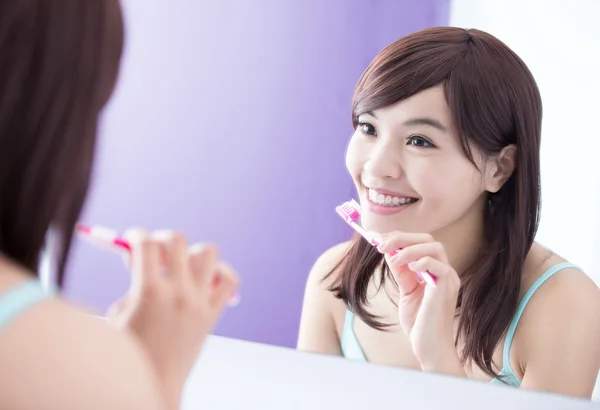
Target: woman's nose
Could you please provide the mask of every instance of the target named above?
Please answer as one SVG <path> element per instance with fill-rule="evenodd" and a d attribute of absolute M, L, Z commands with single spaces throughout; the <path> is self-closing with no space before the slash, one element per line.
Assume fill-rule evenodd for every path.
<path fill-rule="evenodd" d="M 389 179 L 397 179 L 401 177 L 402 173 L 402 169 L 397 152 L 387 145 L 382 144 L 379 146 L 374 148 L 364 165 L 364 170 L 374 178 Z"/>

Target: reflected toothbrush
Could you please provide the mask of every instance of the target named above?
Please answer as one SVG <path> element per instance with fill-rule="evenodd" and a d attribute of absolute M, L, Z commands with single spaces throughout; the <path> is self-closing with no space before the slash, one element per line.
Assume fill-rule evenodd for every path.
<path fill-rule="evenodd" d="M 100 247 L 118 251 L 122 253 L 130 254 L 131 250 L 131 246 L 128 241 L 120 237 L 116 231 L 109 228 L 98 226 L 94 226 L 78 225 L 76 228 L 76 232 L 86 239 L 91 243 Z M 240 297 L 237 292 L 230 296 L 228 303 L 228 307 L 234 307 L 238 305 L 240 301 Z"/>
<path fill-rule="evenodd" d="M 98 226 L 92 226 L 78 225 L 76 228 L 76 232 L 90 241 L 91 243 L 114 250 L 126 252 L 131 252 L 131 246 L 127 241 L 119 237 L 117 232 L 109 228 Z"/>
<path fill-rule="evenodd" d="M 376 235 L 368 232 L 357 223 L 360 216 L 361 209 L 359 204 L 353 199 L 352 199 L 336 207 L 337 214 L 343 219 L 358 233 L 373 246 L 375 247 L 379 246 L 381 242 L 376 238 Z M 435 278 L 429 272 L 416 272 L 417 276 L 423 281 L 432 286 L 436 286 Z M 397 254 L 397 251 L 393 251 L 390 255 L 393 256 Z"/>

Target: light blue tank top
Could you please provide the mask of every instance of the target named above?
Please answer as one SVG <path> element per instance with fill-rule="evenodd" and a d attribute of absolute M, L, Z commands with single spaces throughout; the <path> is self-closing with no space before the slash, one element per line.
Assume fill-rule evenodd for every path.
<path fill-rule="evenodd" d="M 0 331 L 3 329 L 23 312 L 30 307 L 45 299 L 52 297 L 54 290 L 46 291 L 38 278 L 32 278 L 9 289 L 0 295 Z"/>
<path fill-rule="evenodd" d="M 517 387 L 519 387 L 521 382 L 512 369 L 510 362 L 510 355 L 512 342 L 520 319 L 525 308 L 530 299 L 540 286 L 556 273 L 567 268 L 581 269 L 570 263 L 561 263 L 552 266 L 539 277 L 526 292 L 519 304 L 508 329 L 503 348 L 503 367 L 499 373 L 500 378 L 495 378 L 490 381 L 493 383 L 502 383 Z M 342 332 L 341 343 L 342 352 L 345 357 L 354 360 L 367 362 L 367 360 L 354 332 L 354 315 L 350 310 L 346 310 L 345 319 Z"/>

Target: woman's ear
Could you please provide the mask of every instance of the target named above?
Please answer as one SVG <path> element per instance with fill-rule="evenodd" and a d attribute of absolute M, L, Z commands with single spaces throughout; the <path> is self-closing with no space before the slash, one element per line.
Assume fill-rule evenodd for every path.
<path fill-rule="evenodd" d="M 489 192 L 494 193 L 498 192 L 514 172 L 516 164 L 517 147 L 513 144 L 511 144 L 502 149 L 502 151 L 494 158 L 488 161 L 483 189 Z"/>

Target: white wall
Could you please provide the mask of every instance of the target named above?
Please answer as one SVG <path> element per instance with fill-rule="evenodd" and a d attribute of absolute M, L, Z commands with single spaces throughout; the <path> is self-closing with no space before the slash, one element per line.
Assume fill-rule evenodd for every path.
<path fill-rule="evenodd" d="M 533 72 L 541 91 L 544 109 L 541 161 L 542 165 L 542 219 L 537 240 L 572 262 L 581 266 L 600 286 L 600 156 L 598 151 L 600 142 L 600 0 L 452 0 L 450 25 L 484 30 L 502 40 L 520 56 Z"/>
<path fill-rule="evenodd" d="M 541 154 L 542 178 L 542 218 L 537 240 L 581 267 L 600 286 L 600 154 L 600 52 L 600 0 L 452 0 L 450 25 L 484 30 L 502 40 L 522 58 L 535 76 L 542 95 L 544 111 Z M 600 380 L 599 376 L 593 398 L 600 400 Z"/>

